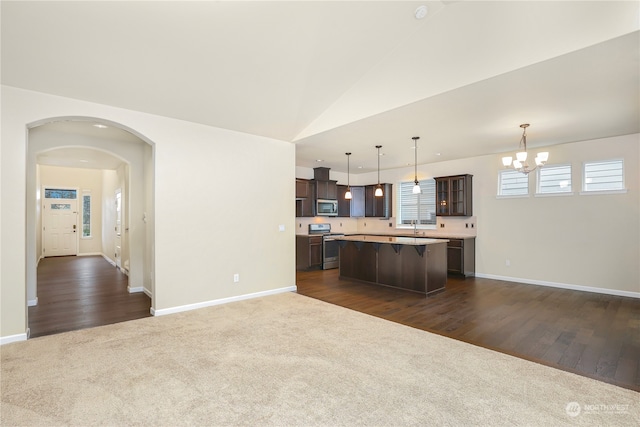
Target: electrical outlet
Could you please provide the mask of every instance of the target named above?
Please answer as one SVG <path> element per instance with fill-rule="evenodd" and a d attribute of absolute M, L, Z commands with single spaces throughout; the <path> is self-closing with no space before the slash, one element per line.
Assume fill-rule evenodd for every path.
<path fill-rule="evenodd" d="M 474 228 L 474 223 L 471 223 L 471 228 Z"/>
<path fill-rule="evenodd" d="M 443 224 L 442 222 L 440 225 L 440 228 L 444 228 L 445 226 L 444 222 Z"/>
<path fill-rule="evenodd" d="M 505 265 L 508 267 L 510 267 L 511 263 L 510 265 L 510 259 L 506 259 Z"/>
<path fill-rule="evenodd" d="M 392 223 L 390 221 L 389 223 L 389 227 L 392 227 Z"/>
<path fill-rule="evenodd" d="M 239 274 L 237 273 L 233 275 L 233 282 L 235 283 L 239 282 Z"/>
<path fill-rule="evenodd" d="M 465 225 L 465 228 L 469 228 L 469 224 L 467 222 Z"/>

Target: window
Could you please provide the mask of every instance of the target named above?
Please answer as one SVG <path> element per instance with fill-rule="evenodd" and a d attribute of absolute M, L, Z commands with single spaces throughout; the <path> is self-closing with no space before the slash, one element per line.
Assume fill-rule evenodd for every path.
<path fill-rule="evenodd" d="M 585 192 L 598 191 L 607 191 L 624 190 L 624 181 L 623 160 L 610 160 L 608 161 L 584 162 L 584 169 L 583 189 Z"/>
<path fill-rule="evenodd" d="M 83 193 L 82 202 L 82 237 L 91 237 L 91 193 Z"/>
<path fill-rule="evenodd" d="M 77 199 L 77 194 L 76 190 L 54 189 L 45 188 L 45 198 L 54 199 Z"/>
<path fill-rule="evenodd" d="M 54 203 L 50 205 L 50 208 L 53 210 L 69 210 L 71 209 L 71 205 L 69 204 L 58 203 Z"/>
<path fill-rule="evenodd" d="M 419 225 L 436 225 L 435 200 L 435 179 L 426 179 L 419 182 L 422 194 L 413 194 L 414 181 L 401 182 L 399 186 L 398 201 L 399 210 L 398 219 L 398 225 L 413 225 L 416 220 Z"/>
<path fill-rule="evenodd" d="M 572 189 L 571 180 L 571 164 L 561 165 L 545 166 L 542 168 L 538 169 L 537 190 L 537 194 L 546 194 L 571 193 Z"/>
<path fill-rule="evenodd" d="M 528 175 L 522 173 L 515 170 L 503 170 L 499 172 L 498 196 L 524 196 L 528 195 Z"/>

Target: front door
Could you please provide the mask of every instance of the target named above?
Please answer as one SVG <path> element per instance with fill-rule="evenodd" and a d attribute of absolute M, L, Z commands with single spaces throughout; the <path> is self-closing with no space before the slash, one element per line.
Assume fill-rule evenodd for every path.
<path fill-rule="evenodd" d="M 57 256 L 77 255 L 77 223 L 78 219 L 77 210 L 77 191 L 64 189 L 47 189 L 44 190 L 45 196 L 43 204 L 43 253 L 44 257 Z"/>

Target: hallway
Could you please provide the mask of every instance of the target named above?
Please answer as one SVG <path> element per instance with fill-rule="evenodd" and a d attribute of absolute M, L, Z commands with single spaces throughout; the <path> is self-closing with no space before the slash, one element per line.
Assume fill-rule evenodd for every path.
<path fill-rule="evenodd" d="M 144 293 L 129 293 L 127 289 L 128 277 L 100 256 L 69 256 L 44 258 L 40 262 L 37 269 L 38 297 L 38 305 L 28 308 L 30 338 L 132 320 L 150 316 L 151 299 Z"/>

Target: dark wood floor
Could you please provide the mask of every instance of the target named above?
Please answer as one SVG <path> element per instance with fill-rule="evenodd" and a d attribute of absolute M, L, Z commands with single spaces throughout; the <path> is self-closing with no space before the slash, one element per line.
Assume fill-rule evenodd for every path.
<path fill-rule="evenodd" d="M 38 305 L 28 308 L 30 338 L 126 321 L 150 316 L 150 298 L 144 293 L 129 293 L 127 289 L 128 277 L 100 256 L 67 257 L 53 257 L 42 259 L 37 268 Z"/>
<path fill-rule="evenodd" d="M 338 269 L 322 271 L 297 272 L 297 293 L 375 316 L 581 375 L 640 392 L 640 300 L 636 299 L 479 278 L 448 278 L 445 291 L 426 298 L 421 294 L 346 280 L 338 280 Z"/>

